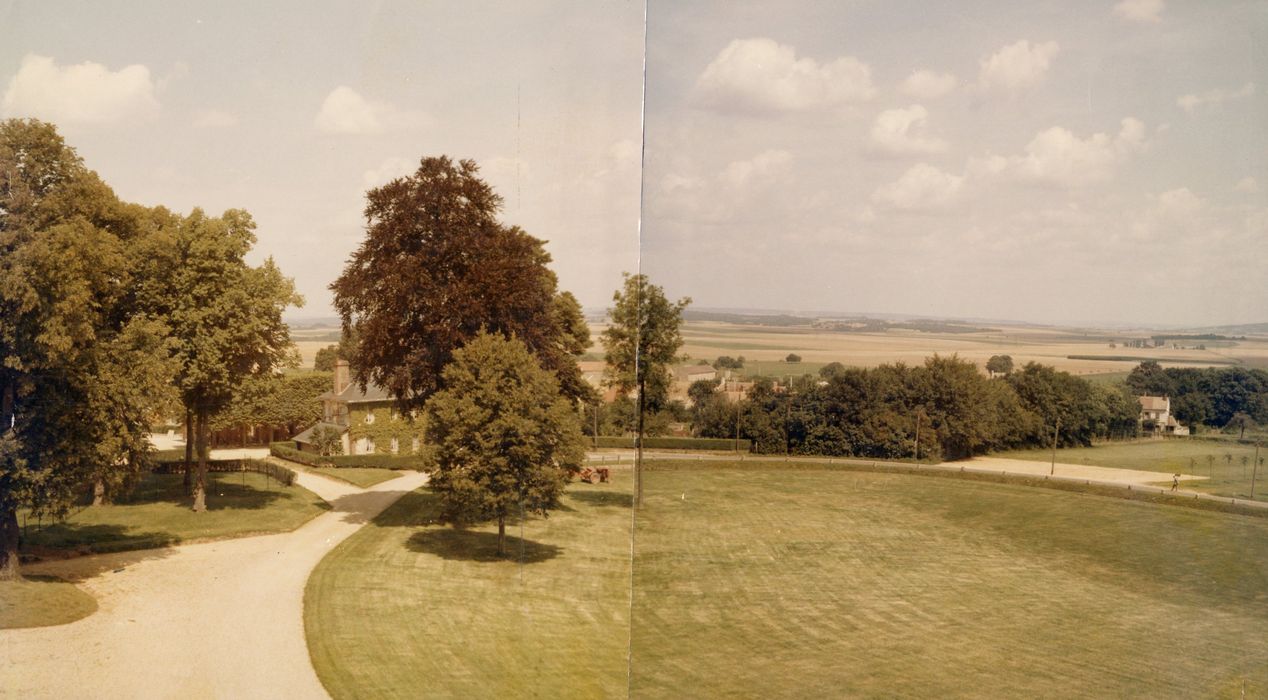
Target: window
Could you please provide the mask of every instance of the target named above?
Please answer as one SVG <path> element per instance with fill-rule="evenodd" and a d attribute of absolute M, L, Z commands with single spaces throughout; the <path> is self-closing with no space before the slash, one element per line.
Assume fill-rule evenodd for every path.
<path fill-rule="evenodd" d="M 399 443 L 397 438 L 392 438 L 390 442 L 390 450 L 393 455 L 399 454 Z"/>
<path fill-rule="evenodd" d="M 375 416 L 373 411 L 368 411 L 365 416 L 364 421 L 367 424 L 373 424 L 375 421 Z"/>
<path fill-rule="evenodd" d="M 369 454 L 376 452 L 376 446 L 374 440 L 370 438 L 364 438 L 366 447 L 366 453 Z"/>
<path fill-rule="evenodd" d="M 420 441 L 418 437 L 414 437 L 412 440 L 412 453 L 418 453 L 420 444 Z"/>

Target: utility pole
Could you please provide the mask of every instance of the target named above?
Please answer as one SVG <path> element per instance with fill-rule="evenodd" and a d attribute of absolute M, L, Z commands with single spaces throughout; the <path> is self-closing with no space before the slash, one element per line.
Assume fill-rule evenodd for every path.
<path fill-rule="evenodd" d="M 1257 469 L 1259 462 L 1259 453 L 1260 443 L 1256 441 L 1254 463 L 1251 480 L 1250 491 L 1250 497 L 1252 501 L 1254 498 L 1257 473 Z"/>
<path fill-rule="evenodd" d="M 1060 425 L 1060 419 L 1058 415 L 1055 425 L 1052 452 L 1052 457 L 1050 471 L 1050 475 L 1055 475 L 1055 458 Z"/>
<path fill-rule="evenodd" d="M 735 435 L 734 450 L 738 455 L 738 446 L 740 430 L 740 404 L 738 399 L 735 404 Z"/>
<path fill-rule="evenodd" d="M 917 463 L 919 460 L 919 442 L 921 423 L 921 415 L 918 410 L 916 414 L 916 426 L 914 446 L 914 459 Z"/>
<path fill-rule="evenodd" d="M 598 450 L 598 417 L 600 404 L 597 401 L 594 408 L 594 420 L 593 427 L 594 449 Z"/>

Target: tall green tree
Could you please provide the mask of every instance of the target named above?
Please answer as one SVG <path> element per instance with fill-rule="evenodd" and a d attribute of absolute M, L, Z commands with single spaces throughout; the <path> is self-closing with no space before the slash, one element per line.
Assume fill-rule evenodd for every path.
<path fill-rule="evenodd" d="M 665 296 L 662 288 L 651 283 L 645 275 L 625 273 L 623 287 L 613 294 L 614 305 L 609 311 L 610 323 L 601 336 L 606 353 L 605 382 L 622 394 L 635 390 L 638 421 L 636 435 L 635 502 L 641 502 L 642 486 L 641 454 L 647 414 L 660 412 L 667 404 L 672 378 L 670 370 L 683 343 L 681 332 L 682 312 L 692 302 L 687 296 L 671 303 Z"/>
<path fill-rule="evenodd" d="M 992 376 L 997 375 L 1007 375 L 1014 369 L 1014 362 L 1010 355 L 993 355 L 987 362 L 985 367 Z"/>
<path fill-rule="evenodd" d="M 477 164 L 469 160 L 455 162 L 445 156 L 422 159 L 415 173 L 367 192 L 366 236 L 332 287 L 345 334 L 357 339 L 349 361 L 354 378 L 361 384 L 378 383 L 395 396 L 402 411 L 422 407 L 428 397 L 443 387 L 443 371 L 455 351 L 482 330 L 516 336 L 559 381 L 564 395 L 576 399 L 592 399 L 592 390 L 582 377 L 576 361 L 589 345 L 589 332 L 575 297 L 560 290 L 543 242 L 515 226 L 505 226 L 497 219 L 503 201 L 479 176 Z"/>
<path fill-rule="evenodd" d="M 282 366 L 299 362 L 281 313 L 289 306 L 303 304 L 290 279 L 283 276 L 271 258 L 256 268 L 244 260 L 255 241 L 255 223 L 245 210 L 229 210 L 219 217 L 209 217 L 197 208 L 184 218 L 162 211 L 162 219 L 145 240 L 146 250 L 143 271 L 148 283 L 140 292 L 142 305 L 157 316 L 166 319 L 176 344 L 173 356 L 179 364 L 176 383 L 188 420 L 193 428 L 189 448 L 197 453 L 197 467 L 190 484 L 195 512 L 206 509 L 206 469 L 210 423 L 216 415 L 227 408 L 243 383 L 271 374 Z"/>
<path fill-rule="evenodd" d="M 149 352 L 164 343 L 165 327 L 137 310 L 127 293 L 136 279 L 128 255 L 141 227 L 140 208 L 123 205 L 48 123 L 31 120 L 0 121 L 0 580 L 19 576 L 17 508 L 52 516 L 64 515 L 75 496 L 91 483 L 123 484 L 147 454 L 148 419 L 161 409 L 162 392 L 147 393 L 146 373 L 165 379 L 166 366 L 147 360 Z"/>
<path fill-rule="evenodd" d="M 426 439 L 435 449 L 430 485 L 442 498 L 444 519 L 458 525 L 494 519 L 498 525 L 497 554 L 505 555 L 505 528 L 507 519 L 521 513 L 545 514 L 556 508 L 569 476 L 579 470 L 584 459 L 584 444 L 576 411 L 570 401 L 561 395 L 558 381 L 519 340 L 481 331 L 453 355 L 453 361 L 444 369 L 444 389 L 433 395 L 427 404 Z"/>

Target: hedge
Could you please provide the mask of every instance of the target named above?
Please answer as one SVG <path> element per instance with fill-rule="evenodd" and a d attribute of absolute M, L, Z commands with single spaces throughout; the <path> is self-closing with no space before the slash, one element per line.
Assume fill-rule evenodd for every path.
<path fill-rule="evenodd" d="M 736 451 L 737 445 L 734 439 L 716 438 L 658 437 L 645 437 L 642 442 L 645 449 L 701 450 L 708 451 Z M 635 438 L 630 436 L 599 436 L 597 443 L 598 448 L 620 448 L 633 449 L 635 445 Z M 740 452 L 750 452 L 751 442 L 747 439 L 740 439 L 737 444 Z M 593 437 L 585 438 L 587 447 L 596 445 Z"/>
<path fill-rule="evenodd" d="M 275 442 L 270 444 L 270 452 L 273 456 L 318 468 L 341 467 L 378 468 L 398 470 L 411 470 L 422 471 L 426 469 L 429 463 L 428 455 L 402 455 L 380 454 L 320 456 L 310 452 L 304 452 L 293 447 L 290 442 Z"/>

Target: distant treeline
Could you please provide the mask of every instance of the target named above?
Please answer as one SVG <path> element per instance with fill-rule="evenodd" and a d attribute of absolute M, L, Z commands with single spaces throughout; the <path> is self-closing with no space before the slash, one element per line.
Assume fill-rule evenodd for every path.
<path fill-rule="evenodd" d="M 743 325 L 786 326 L 810 326 L 816 319 L 785 314 L 760 315 L 702 311 L 689 309 L 683 311 L 683 320 L 688 321 L 729 323 Z"/>
<path fill-rule="evenodd" d="M 863 318 L 859 319 L 833 320 L 823 320 L 815 322 L 814 326 L 819 329 L 840 332 L 862 333 L 867 332 L 884 332 L 890 330 L 912 330 L 917 332 L 959 334 L 963 333 L 998 332 L 998 329 L 978 327 L 955 321 L 921 320 L 894 322 L 875 319 Z"/>
<path fill-rule="evenodd" d="M 1149 361 L 1139 364 L 1128 376 L 1125 383 L 1133 393 L 1141 395 L 1167 396 L 1171 398 L 1171 410 L 1176 419 L 1187 425 L 1199 424 L 1222 428 L 1241 421 L 1246 427 L 1251 423 L 1268 424 L 1268 370 L 1237 367 L 1227 368 L 1162 368 L 1157 362 Z"/>
<path fill-rule="evenodd" d="M 1136 436 L 1138 430 L 1139 404 L 1126 385 L 1097 385 L 1048 366 L 1031 363 L 1003 377 L 987 378 L 971 363 L 959 358 L 933 356 L 921 366 L 885 365 L 872 369 L 847 368 L 835 363 L 824 368 L 818 377 L 806 376 L 783 388 L 766 379 L 758 380 L 740 403 L 729 403 L 710 382 L 697 382 L 689 390 L 694 401 L 691 416 L 694 434 L 704 437 L 751 439 L 755 452 L 890 458 L 912 457 L 918 440 L 921 458 L 960 459 L 995 450 L 1051 445 L 1055 435 L 1062 446 L 1089 445 L 1095 439 Z"/>
<path fill-rule="evenodd" d="M 1163 343 L 1170 341 L 1207 341 L 1230 340 L 1245 340 L 1245 336 L 1229 336 L 1218 334 L 1170 334 L 1166 335 L 1155 335 L 1150 337 L 1156 342 Z"/>

